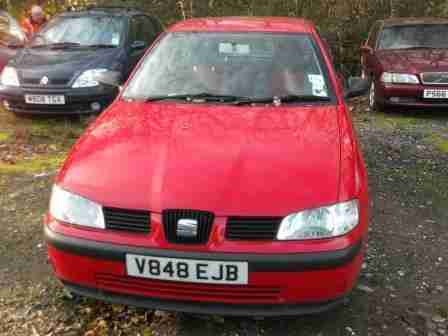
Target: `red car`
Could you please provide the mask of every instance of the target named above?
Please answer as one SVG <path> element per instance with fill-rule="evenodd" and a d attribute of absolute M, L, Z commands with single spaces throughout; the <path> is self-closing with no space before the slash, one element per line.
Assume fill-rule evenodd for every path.
<path fill-rule="evenodd" d="M 366 170 L 344 99 L 368 91 L 368 82 L 352 77 L 350 88 L 344 92 L 329 56 L 312 23 L 303 20 L 284 18 L 223 18 L 190 20 L 174 25 L 150 49 L 117 99 L 86 132 L 72 150 L 55 182 L 45 228 L 49 258 L 56 275 L 71 292 L 107 301 L 159 309 L 199 313 L 266 316 L 315 313 L 335 307 L 352 289 L 360 272 L 368 228 L 368 200 Z M 108 73 L 96 77 L 100 82 L 114 84 L 113 76 Z"/>
<path fill-rule="evenodd" d="M 428 107 L 448 107 L 448 19 L 434 18 L 398 18 L 379 21 L 375 23 L 365 44 L 361 47 L 363 75 L 371 80 L 370 97 L 369 102 L 371 110 L 393 106 Z"/>

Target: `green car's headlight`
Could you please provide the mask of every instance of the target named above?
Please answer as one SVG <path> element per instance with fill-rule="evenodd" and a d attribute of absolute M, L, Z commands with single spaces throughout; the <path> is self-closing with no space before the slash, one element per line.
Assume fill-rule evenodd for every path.
<path fill-rule="evenodd" d="M 308 210 L 289 215 L 282 220 L 277 236 L 277 240 L 306 240 L 328 238 L 345 235 L 354 229 L 359 224 L 359 203 L 357 199 L 352 201 L 341 203 L 331 206 Z"/>

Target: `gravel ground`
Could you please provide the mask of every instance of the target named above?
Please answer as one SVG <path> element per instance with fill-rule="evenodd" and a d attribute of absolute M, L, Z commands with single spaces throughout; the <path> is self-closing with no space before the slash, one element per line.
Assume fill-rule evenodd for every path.
<path fill-rule="evenodd" d="M 364 101 L 356 101 L 354 105 L 353 115 L 368 167 L 371 198 L 371 221 L 368 249 L 359 284 L 345 304 L 337 310 L 318 316 L 283 319 L 266 319 L 262 320 L 196 316 L 148 311 L 125 306 L 104 304 L 93 300 L 72 298 L 66 294 L 52 276 L 46 260 L 41 231 L 42 216 L 45 211 L 54 170 L 39 172 L 6 172 L 0 168 L 0 335 L 83 335 L 87 336 L 106 335 L 216 335 L 288 335 L 297 336 L 412 335 L 439 336 L 448 335 L 448 148 L 448 113 L 432 113 L 398 112 L 391 114 L 372 114 L 366 111 Z M 31 142 L 48 142 L 53 135 L 49 132 L 46 137 L 31 137 Z M 20 128 L 20 120 L 13 123 L 11 127 Z"/>

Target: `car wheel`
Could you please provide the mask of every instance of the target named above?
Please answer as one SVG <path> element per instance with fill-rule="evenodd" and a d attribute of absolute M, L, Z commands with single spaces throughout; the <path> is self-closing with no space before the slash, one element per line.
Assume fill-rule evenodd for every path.
<path fill-rule="evenodd" d="M 372 80 L 369 92 L 369 110 L 373 112 L 378 111 L 378 106 L 376 92 L 376 88 L 374 80 Z"/>
<path fill-rule="evenodd" d="M 361 74 L 361 78 L 363 79 L 367 79 L 367 75 L 364 69 L 362 69 Z"/>

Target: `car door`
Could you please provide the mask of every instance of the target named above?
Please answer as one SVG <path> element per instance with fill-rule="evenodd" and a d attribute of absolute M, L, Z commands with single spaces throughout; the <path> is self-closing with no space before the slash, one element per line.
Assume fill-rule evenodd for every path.
<path fill-rule="evenodd" d="M 128 39 L 127 46 L 129 57 L 127 66 L 126 77 L 128 77 L 132 72 L 134 68 L 145 53 L 146 50 L 149 45 L 145 37 L 143 16 L 133 16 L 129 22 L 129 34 Z"/>
<path fill-rule="evenodd" d="M 362 54 L 361 61 L 364 72 L 362 73 L 366 76 L 370 76 L 375 73 L 376 60 L 375 59 L 376 55 L 375 54 L 377 45 L 378 37 L 380 33 L 382 26 L 382 22 L 377 22 L 372 29 L 368 39 L 361 49 Z"/>

